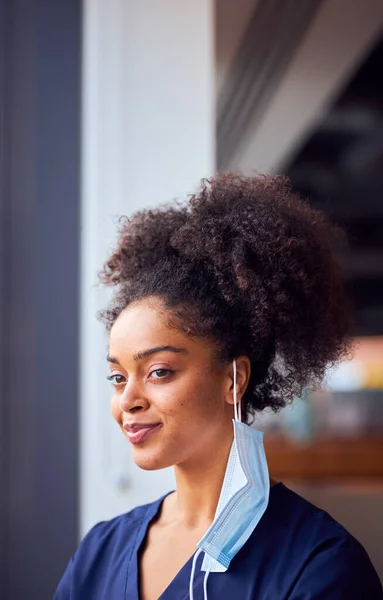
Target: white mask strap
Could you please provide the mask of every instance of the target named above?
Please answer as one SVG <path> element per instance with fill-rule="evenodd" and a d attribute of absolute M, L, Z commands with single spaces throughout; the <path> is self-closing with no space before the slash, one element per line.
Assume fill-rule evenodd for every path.
<path fill-rule="evenodd" d="M 193 557 L 191 572 L 189 584 L 189 600 L 194 600 L 193 588 L 195 571 L 196 567 L 196 563 L 199 555 L 201 554 L 202 550 L 198 549 L 194 555 L 194 559 Z"/>
<path fill-rule="evenodd" d="M 205 574 L 203 585 L 204 591 L 204 600 L 208 600 L 207 589 L 207 582 L 209 575 L 209 570 L 207 570 Z"/>
<path fill-rule="evenodd" d="M 234 417 L 236 421 L 240 421 L 241 423 L 241 403 L 238 403 L 237 398 L 237 381 L 236 377 L 237 373 L 236 365 L 236 361 L 234 358 L 233 363 L 233 371 L 234 375 L 233 379 L 234 397 Z"/>

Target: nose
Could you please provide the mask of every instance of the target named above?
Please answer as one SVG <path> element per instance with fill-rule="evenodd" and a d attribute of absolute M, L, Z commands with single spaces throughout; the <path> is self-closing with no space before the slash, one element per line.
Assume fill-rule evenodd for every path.
<path fill-rule="evenodd" d="M 120 410 L 126 413 L 129 412 L 136 412 L 145 410 L 149 407 L 150 403 L 149 402 L 143 393 L 143 390 L 137 384 L 132 377 L 126 384 L 123 392 L 120 398 Z"/>

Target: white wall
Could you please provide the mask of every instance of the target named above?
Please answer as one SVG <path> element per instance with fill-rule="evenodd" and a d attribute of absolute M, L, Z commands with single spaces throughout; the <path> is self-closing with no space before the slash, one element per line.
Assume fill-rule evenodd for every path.
<path fill-rule="evenodd" d="M 194 0 L 190 2 L 175 0 L 84 0 L 83 119 L 82 262 L 81 291 L 81 466 L 80 470 L 81 536 L 95 523 L 126 511 L 137 505 L 156 498 L 173 487 L 173 477 L 167 470 L 154 473 L 141 472 L 132 462 L 128 445 L 109 414 L 111 390 L 105 379 L 107 339 L 95 316 L 96 311 L 107 303 L 107 291 L 95 286 L 96 275 L 115 240 L 114 215 L 128 214 L 137 209 L 182 196 L 193 191 L 200 178 L 213 174 L 215 162 L 215 109 L 213 15 L 212 0 Z"/>

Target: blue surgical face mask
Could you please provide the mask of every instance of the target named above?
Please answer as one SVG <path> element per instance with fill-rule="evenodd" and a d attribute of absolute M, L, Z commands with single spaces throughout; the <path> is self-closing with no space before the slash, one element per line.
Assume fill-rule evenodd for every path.
<path fill-rule="evenodd" d="M 241 422 L 241 408 L 237 401 L 236 378 L 236 360 L 233 364 L 234 374 L 234 439 L 227 464 L 225 476 L 214 521 L 197 545 L 198 549 L 194 557 L 189 590 L 190 600 L 193 600 L 193 581 L 197 557 L 201 552 L 205 553 L 201 569 L 206 572 L 204 583 L 204 596 L 207 600 L 207 579 L 210 572 L 223 572 L 227 570 L 231 561 L 249 538 L 267 508 L 270 488 L 270 482 L 266 458 L 263 443 L 263 433 Z"/>

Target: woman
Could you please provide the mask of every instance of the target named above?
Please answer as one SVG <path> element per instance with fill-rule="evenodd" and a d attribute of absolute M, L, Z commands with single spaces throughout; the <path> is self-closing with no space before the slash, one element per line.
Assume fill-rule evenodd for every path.
<path fill-rule="evenodd" d="M 56 593 L 55 600 L 152 600 L 199 599 L 320 600 L 383 599 L 382 587 L 364 549 L 340 524 L 281 484 L 269 479 L 260 433 L 246 425 L 263 408 L 280 409 L 301 392 L 303 386 L 318 384 L 327 368 L 347 353 L 350 320 L 340 272 L 333 253 L 342 236 L 322 215 L 300 201 L 283 178 L 224 175 L 203 183 L 200 191 L 186 203 L 140 212 L 122 222 L 118 246 L 104 267 L 102 281 L 117 288 L 112 305 L 100 315 L 110 333 L 108 362 L 114 391 L 111 413 L 131 445 L 136 465 L 148 470 L 175 466 L 176 491 L 148 505 L 94 527 L 85 538 L 70 563 Z"/>

